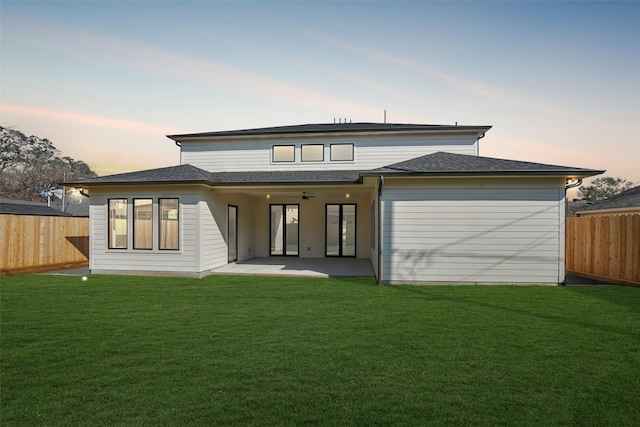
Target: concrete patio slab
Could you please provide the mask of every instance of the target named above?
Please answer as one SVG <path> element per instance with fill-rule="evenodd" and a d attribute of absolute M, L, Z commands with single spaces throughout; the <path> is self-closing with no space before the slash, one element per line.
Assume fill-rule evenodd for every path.
<path fill-rule="evenodd" d="M 277 257 L 270 257 L 268 258 L 255 258 L 228 264 L 213 270 L 213 274 L 270 275 L 315 276 L 315 277 L 346 276 L 354 277 L 369 276 L 374 275 L 370 260 L 366 259 L 342 258 L 299 258 Z"/>

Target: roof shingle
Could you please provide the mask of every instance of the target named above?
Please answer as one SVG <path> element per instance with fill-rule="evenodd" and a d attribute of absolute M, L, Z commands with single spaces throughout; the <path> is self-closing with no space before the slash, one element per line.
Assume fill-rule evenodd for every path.
<path fill-rule="evenodd" d="M 581 211 L 612 209 L 618 209 L 640 207 L 640 186 L 637 186 L 619 194 L 613 196 L 605 200 L 599 201 L 582 208 Z"/>
<path fill-rule="evenodd" d="M 483 133 L 487 131 L 492 127 L 487 125 L 477 126 L 439 125 L 417 124 L 404 124 L 359 122 L 360 123 L 345 123 L 311 124 L 271 127 L 225 131 L 169 135 L 167 137 L 174 140 L 179 140 L 192 138 L 215 137 L 244 136 L 265 136 L 290 134 L 325 133 L 365 132 L 430 131 L 462 131 Z"/>
<path fill-rule="evenodd" d="M 71 214 L 49 207 L 45 203 L 31 202 L 27 201 L 2 198 L 0 201 L 0 214 L 26 215 L 49 216 L 72 216 Z"/>
<path fill-rule="evenodd" d="M 463 174 L 467 175 L 508 174 L 531 174 L 538 175 L 579 176 L 583 177 L 595 175 L 604 172 L 594 170 L 511 160 L 443 152 L 435 153 L 386 166 L 362 173 L 365 175 L 396 174 L 412 174 L 417 175 L 434 174 Z"/>
<path fill-rule="evenodd" d="M 198 183 L 210 185 L 272 184 L 320 183 L 324 184 L 337 183 L 354 183 L 359 181 L 359 171 L 347 170 L 311 171 L 259 171 L 237 172 L 221 172 L 213 173 L 188 164 L 178 166 L 154 169 L 94 178 L 90 178 L 64 183 L 68 185 L 107 185 L 130 184 L 167 184 L 174 183 L 179 184 Z"/>

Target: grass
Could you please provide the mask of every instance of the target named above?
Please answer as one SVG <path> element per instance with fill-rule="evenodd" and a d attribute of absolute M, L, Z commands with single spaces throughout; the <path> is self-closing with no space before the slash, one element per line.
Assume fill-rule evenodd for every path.
<path fill-rule="evenodd" d="M 75 276 L 29 276 L 3 277 L 0 286 L 0 425 L 29 425 L 443 425 L 523 425 L 640 426 L 640 289 L 617 287 L 549 287 L 505 286 L 378 287 L 369 279 L 331 279 L 217 276 L 200 279 L 92 276 L 85 283 Z"/>

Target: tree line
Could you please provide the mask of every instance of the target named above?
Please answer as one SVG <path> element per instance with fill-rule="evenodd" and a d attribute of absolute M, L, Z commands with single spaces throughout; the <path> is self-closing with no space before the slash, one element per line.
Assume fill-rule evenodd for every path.
<path fill-rule="evenodd" d="M 98 175 L 84 162 L 67 156 L 63 156 L 50 140 L 34 136 L 28 136 L 15 129 L 0 126 L 0 196 L 6 198 L 41 202 L 46 199 L 40 192 L 55 188 L 60 188 L 59 183 L 72 179 L 74 180 L 84 178 L 94 177 Z"/>

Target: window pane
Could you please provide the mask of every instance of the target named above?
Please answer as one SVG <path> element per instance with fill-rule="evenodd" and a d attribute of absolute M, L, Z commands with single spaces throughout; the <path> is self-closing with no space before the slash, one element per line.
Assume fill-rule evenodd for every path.
<path fill-rule="evenodd" d="M 303 162 L 322 161 L 324 160 L 324 145 L 317 144 L 319 145 L 313 145 L 302 145 L 302 154 L 301 158 Z"/>
<path fill-rule="evenodd" d="M 298 206 L 296 205 L 286 205 L 286 255 L 298 255 Z"/>
<path fill-rule="evenodd" d="M 287 145 L 285 146 L 273 146 L 273 162 L 293 162 L 295 159 L 295 147 L 292 145 Z"/>
<path fill-rule="evenodd" d="M 179 250 L 179 199 L 159 199 L 160 230 L 159 231 L 159 249 Z"/>
<path fill-rule="evenodd" d="M 108 247 L 111 249 L 127 249 L 127 199 L 112 199 L 108 201 L 109 208 L 108 217 L 109 226 L 108 233 Z"/>
<path fill-rule="evenodd" d="M 331 152 L 331 161 L 353 161 L 353 144 L 331 144 L 330 148 Z"/>
<path fill-rule="evenodd" d="M 340 240 L 339 213 L 340 205 L 326 205 L 326 256 L 339 256 L 340 254 L 339 250 Z"/>
<path fill-rule="evenodd" d="M 270 245 L 270 255 L 284 255 L 284 247 L 283 243 L 284 237 L 283 205 L 272 205 L 270 213 L 270 236 L 271 240 Z"/>
<path fill-rule="evenodd" d="M 356 230 L 356 205 L 343 205 L 342 222 L 342 256 L 355 256 L 356 240 L 355 242 Z"/>
<path fill-rule="evenodd" d="M 152 208 L 153 206 L 152 199 L 134 199 L 134 224 L 133 229 L 134 241 L 133 245 L 134 249 L 152 249 L 152 236 L 153 232 L 152 213 Z"/>

